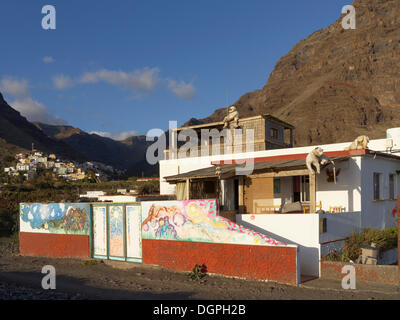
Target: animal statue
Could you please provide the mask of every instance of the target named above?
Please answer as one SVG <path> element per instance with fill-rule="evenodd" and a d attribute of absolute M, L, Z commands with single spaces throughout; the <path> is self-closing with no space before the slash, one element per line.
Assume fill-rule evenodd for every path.
<path fill-rule="evenodd" d="M 318 147 L 314 149 L 307 155 L 306 160 L 306 165 L 308 169 L 311 174 L 315 174 L 315 170 L 311 167 L 314 166 L 318 175 L 320 172 L 320 158 L 323 154 L 323 149 L 319 147 Z"/>
<path fill-rule="evenodd" d="M 353 150 L 366 149 L 368 148 L 369 138 L 369 137 L 368 137 L 364 135 L 358 137 L 351 143 L 352 144 L 344 149 L 345 150 Z"/>
<path fill-rule="evenodd" d="M 226 128 L 229 126 L 231 128 L 238 128 L 239 126 L 239 122 L 238 124 L 239 118 L 239 114 L 235 106 L 230 106 L 232 107 L 229 107 L 228 115 L 223 119 L 224 125 L 223 129 L 224 128 Z"/>
<path fill-rule="evenodd" d="M 318 147 L 314 149 L 307 155 L 306 160 L 306 165 L 308 169 L 311 174 L 315 174 L 315 172 L 312 166 L 315 168 L 317 173 L 320 174 L 320 166 L 322 165 L 326 165 L 330 163 L 334 166 L 335 166 L 334 162 L 325 155 L 323 153 L 323 149 L 319 147 Z"/>

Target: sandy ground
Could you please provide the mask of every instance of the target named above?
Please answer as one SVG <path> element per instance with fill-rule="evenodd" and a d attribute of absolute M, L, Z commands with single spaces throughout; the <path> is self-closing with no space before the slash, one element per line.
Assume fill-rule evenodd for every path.
<path fill-rule="evenodd" d="M 342 290 L 340 281 L 319 279 L 306 282 L 298 286 L 292 286 L 268 282 L 245 280 L 212 275 L 206 275 L 202 280 L 191 280 L 186 272 L 180 272 L 168 270 L 158 267 L 123 262 L 57 258 L 19 256 L 15 245 L 6 245 L 4 239 L 0 243 L 0 299 L 4 300 L 33 299 L 135 299 L 156 300 L 163 299 L 181 300 L 190 299 L 234 300 L 238 299 L 265 300 L 288 299 L 294 300 L 311 299 L 360 300 L 377 299 L 400 299 L 400 286 L 382 285 L 364 282 L 357 282 L 357 290 Z M 46 265 L 53 265 L 56 270 L 56 290 L 44 290 L 41 286 L 42 279 L 45 275 L 41 273 L 42 267 Z"/>

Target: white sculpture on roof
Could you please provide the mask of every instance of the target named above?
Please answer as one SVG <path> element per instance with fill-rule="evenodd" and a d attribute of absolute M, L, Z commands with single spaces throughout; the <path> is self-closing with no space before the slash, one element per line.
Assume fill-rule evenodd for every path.
<path fill-rule="evenodd" d="M 369 138 L 368 136 L 363 135 L 358 137 L 351 143 L 352 144 L 344 149 L 345 150 L 353 150 L 366 149 L 368 148 Z"/>
<path fill-rule="evenodd" d="M 323 155 L 323 149 L 319 147 L 318 147 L 314 149 L 307 155 L 306 160 L 306 165 L 308 169 L 311 174 L 315 174 L 315 170 L 311 167 L 314 166 L 318 175 L 320 172 L 320 162 L 319 158 Z"/>
<path fill-rule="evenodd" d="M 228 115 L 223 119 L 224 125 L 223 129 L 224 128 L 227 128 L 229 125 L 229 128 L 238 128 L 239 126 L 239 122 L 238 124 L 239 118 L 239 114 L 235 106 L 230 106 L 232 107 L 229 107 Z"/>
<path fill-rule="evenodd" d="M 314 149 L 307 155 L 306 160 L 306 165 L 308 169 L 311 174 L 315 174 L 315 171 L 312 166 L 316 169 L 316 173 L 320 174 L 320 165 L 325 165 L 331 162 L 334 166 L 334 162 L 331 160 L 325 155 L 323 155 L 323 149 L 319 147 L 318 147 Z"/>

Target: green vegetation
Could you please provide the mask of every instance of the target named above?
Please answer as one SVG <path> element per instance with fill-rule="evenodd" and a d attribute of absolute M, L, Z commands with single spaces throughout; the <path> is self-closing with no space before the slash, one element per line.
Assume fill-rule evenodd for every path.
<path fill-rule="evenodd" d="M 10 164 L 14 162 L 15 160 L 15 158 L 11 155 L 7 155 L 3 157 L 3 162 L 6 164 Z"/>
<path fill-rule="evenodd" d="M 145 195 L 154 194 L 159 192 L 159 185 L 158 181 L 156 182 L 151 181 L 149 182 L 145 182 L 137 183 L 137 190 L 138 194 Z"/>
<path fill-rule="evenodd" d="M 380 249 L 380 253 L 391 249 L 397 247 L 398 232 L 396 227 L 393 227 L 382 230 L 377 230 L 369 228 L 365 228 L 362 232 L 353 232 L 351 236 L 345 240 L 345 243 L 343 249 L 340 253 L 335 251 L 323 257 L 323 260 L 332 261 L 338 261 L 349 262 L 350 260 L 355 261 L 361 254 L 361 245 L 368 245 L 374 242 Z"/>
<path fill-rule="evenodd" d="M 97 265 L 101 263 L 104 263 L 102 262 L 104 261 L 100 260 L 101 261 L 93 259 L 91 260 L 87 260 L 83 262 L 83 265 L 86 266 L 90 266 Z"/>
<path fill-rule="evenodd" d="M 0 190 L 0 236 L 8 236 L 18 231 L 19 213 L 19 203 L 26 202 L 40 202 L 44 203 L 55 202 L 79 202 L 83 200 L 78 196 L 92 190 L 102 190 L 109 194 L 116 194 L 119 188 L 131 189 L 136 188 L 139 192 L 144 194 L 159 193 L 158 182 L 137 182 L 135 176 L 126 180 L 101 182 L 83 181 L 68 181 L 58 176 L 50 169 L 40 171 L 32 180 L 24 180 L 22 176 L 9 176 L 5 173 L 0 174 L 0 182 L 4 183 Z"/>
<path fill-rule="evenodd" d="M 201 280 L 206 274 L 207 270 L 205 265 L 204 264 L 202 265 L 196 264 L 192 270 L 188 275 L 189 278 L 193 280 Z"/>

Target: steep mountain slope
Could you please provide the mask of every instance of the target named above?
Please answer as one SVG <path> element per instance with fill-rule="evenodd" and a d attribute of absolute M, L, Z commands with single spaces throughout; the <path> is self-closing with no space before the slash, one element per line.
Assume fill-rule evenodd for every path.
<path fill-rule="evenodd" d="M 357 0 L 352 4 L 356 9 L 357 24 L 355 30 L 343 30 L 341 22 L 344 15 L 328 28 L 316 32 L 294 46 L 291 51 L 278 61 L 265 86 L 261 89 L 245 94 L 234 104 L 242 117 L 269 113 L 296 126 L 294 138 L 296 146 L 353 140 L 358 135 L 365 134 L 372 138 L 384 138 L 386 129 L 392 127 L 400 127 L 400 36 L 400 0 Z M 226 113 L 226 108 L 216 110 L 210 117 L 201 120 L 191 119 L 185 124 L 196 124 L 222 120 Z"/>
<path fill-rule="evenodd" d="M 157 172 L 159 166 L 150 166 L 145 159 L 147 147 L 152 142 L 147 142 L 145 136 L 136 136 L 130 137 L 123 141 L 116 141 L 112 139 L 100 136 L 96 134 L 90 134 L 80 129 L 69 126 L 58 126 L 39 123 L 34 123 L 37 127 L 50 137 L 66 144 L 84 155 L 88 160 L 101 162 L 112 166 L 119 169 L 126 169 L 129 174 L 138 176 L 145 175 L 151 175 Z"/>
<path fill-rule="evenodd" d="M 83 160 L 85 159 L 84 155 L 78 152 L 63 142 L 52 139 L 46 135 L 34 125 L 31 123 L 17 111 L 10 107 L 0 92 L 0 150 L 1 154 L 7 154 L 31 149 L 33 144 L 36 149 L 49 153 L 55 153 L 60 157 L 75 160 Z"/>

